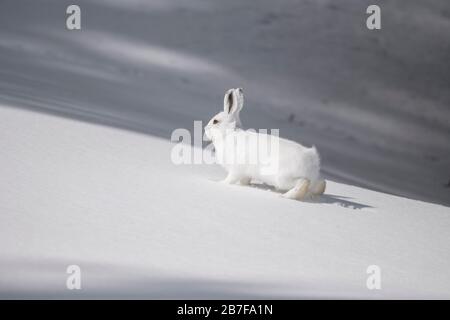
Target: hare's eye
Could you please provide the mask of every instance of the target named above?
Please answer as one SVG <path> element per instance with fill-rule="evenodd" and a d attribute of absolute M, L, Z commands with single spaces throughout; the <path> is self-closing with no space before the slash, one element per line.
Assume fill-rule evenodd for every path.
<path fill-rule="evenodd" d="M 213 122 L 213 124 L 217 124 L 219 121 L 216 119 L 214 119 Z"/>

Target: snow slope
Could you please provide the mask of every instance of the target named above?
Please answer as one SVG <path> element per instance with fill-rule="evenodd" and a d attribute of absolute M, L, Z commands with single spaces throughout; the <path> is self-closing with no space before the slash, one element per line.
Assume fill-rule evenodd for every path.
<path fill-rule="evenodd" d="M 301 202 L 284 199 L 263 187 L 228 186 L 217 181 L 225 177 L 222 169 L 214 165 L 173 165 L 170 160 L 171 142 L 135 132 L 19 109 L 2 103 L 0 113 L 0 298 L 34 297 L 44 298 L 264 298 L 450 298 L 450 209 L 444 206 L 411 200 L 330 181 L 326 194 L 317 202 Z M 78 264 L 82 271 L 82 290 L 69 291 L 65 287 L 67 265 Z M 366 267 L 374 264 L 380 266 L 382 273 L 382 290 L 366 290 Z"/>

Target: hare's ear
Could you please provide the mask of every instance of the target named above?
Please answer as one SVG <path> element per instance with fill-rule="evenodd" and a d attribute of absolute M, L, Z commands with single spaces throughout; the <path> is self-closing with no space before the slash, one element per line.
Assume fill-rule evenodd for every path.
<path fill-rule="evenodd" d="M 237 97 L 235 93 L 234 89 L 231 89 L 227 91 L 224 97 L 224 111 L 225 113 L 230 115 L 236 113 L 238 110 L 238 104 Z"/>
<path fill-rule="evenodd" d="M 235 89 L 235 90 L 237 101 L 237 113 L 238 113 L 242 110 L 244 102 L 244 97 L 243 90 L 242 88 L 239 88 Z"/>

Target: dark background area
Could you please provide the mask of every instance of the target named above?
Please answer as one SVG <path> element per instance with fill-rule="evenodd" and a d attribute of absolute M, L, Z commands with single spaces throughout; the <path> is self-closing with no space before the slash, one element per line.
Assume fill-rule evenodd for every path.
<path fill-rule="evenodd" d="M 121 1 L 117 0 L 77 1 L 82 11 L 82 31 L 67 31 L 65 25 L 67 1 L 2 0 L 0 4 L 0 105 L 31 109 L 142 132 L 168 139 L 175 128 L 193 129 L 193 120 L 206 121 L 221 109 L 223 92 L 230 87 L 244 87 L 246 99 L 241 118 L 246 128 L 280 128 L 280 135 L 308 145 L 316 145 L 322 156 L 323 170 L 327 178 L 416 199 L 450 205 L 450 4 L 447 0 L 419 1 L 375 1 L 381 7 L 382 29 L 373 31 L 366 29 L 366 9 L 373 1 L 348 0 L 218 1 L 194 0 Z"/>

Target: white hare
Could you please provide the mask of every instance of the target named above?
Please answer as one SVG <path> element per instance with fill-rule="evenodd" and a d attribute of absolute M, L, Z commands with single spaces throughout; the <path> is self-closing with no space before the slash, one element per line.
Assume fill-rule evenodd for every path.
<path fill-rule="evenodd" d="M 260 181 L 272 186 L 281 191 L 287 191 L 282 195 L 287 198 L 302 200 L 309 196 L 320 195 L 324 193 L 326 185 L 326 181 L 320 178 L 320 160 L 319 155 L 315 147 L 307 148 L 295 142 L 275 136 L 241 129 L 239 115 L 244 103 L 243 89 L 229 89 L 224 96 L 224 110 L 213 117 L 205 127 L 205 133 L 206 139 L 212 141 L 216 151 L 216 160 L 229 172 L 224 182 L 232 184 L 238 183 L 248 185 L 252 179 Z M 266 143 L 265 152 L 259 152 Z"/>

